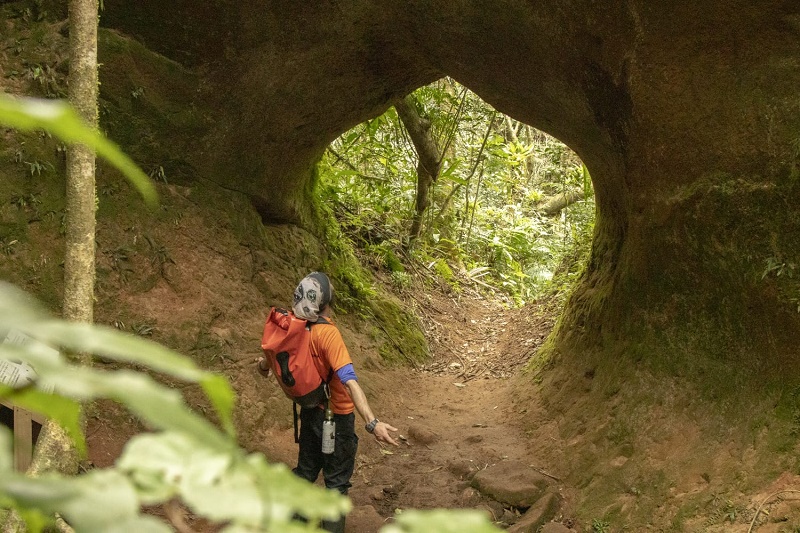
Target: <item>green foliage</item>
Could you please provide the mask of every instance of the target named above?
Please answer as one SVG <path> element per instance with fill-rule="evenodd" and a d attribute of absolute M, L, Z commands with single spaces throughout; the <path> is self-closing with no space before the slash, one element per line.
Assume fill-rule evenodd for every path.
<path fill-rule="evenodd" d="M 492 533 L 500 531 L 499 529 L 488 522 L 484 513 L 474 510 L 465 510 L 460 512 L 457 517 L 451 512 L 439 510 L 431 511 L 407 511 L 397 514 L 396 523 L 383 528 L 381 533 L 412 533 L 416 532 L 457 533 L 467 532 L 474 533 Z"/>
<path fill-rule="evenodd" d="M 27 69 L 26 76 L 37 85 L 42 93 L 48 98 L 61 98 L 66 96 L 66 92 L 63 87 L 64 84 L 54 65 L 44 64 L 35 64 L 28 64 Z"/>
<path fill-rule="evenodd" d="M 11 6 L 11 17 L 22 19 L 25 23 L 43 21 L 47 16 L 47 12 L 43 5 L 44 4 L 43 0 L 33 0 L 32 2 L 22 3 Z"/>
<path fill-rule="evenodd" d="M 79 402 L 110 397 L 129 409 L 153 430 L 131 439 L 115 466 L 96 470 L 71 478 L 51 473 L 35 479 L 13 472 L 11 441 L 8 430 L 0 426 L 0 505 L 18 510 L 31 531 L 39 531 L 57 513 L 78 531 L 171 531 L 165 524 L 141 511 L 143 506 L 166 505 L 177 499 L 193 513 L 225 526 L 220 531 L 313 531 L 322 519 L 333 520 L 351 509 L 350 501 L 336 492 L 325 490 L 296 477 L 285 465 L 270 465 L 261 454 L 248 454 L 237 446 L 232 421 L 234 394 L 225 378 L 199 369 L 190 360 L 155 343 L 110 328 L 51 319 L 31 298 L 7 283 L 0 283 L 0 330 L 16 330 L 35 340 L 23 345 L 0 343 L 0 359 L 25 362 L 36 369 L 38 376 L 33 387 L 18 389 L 0 386 L 0 397 L 12 399 L 18 406 L 41 413 L 65 427 L 80 451 L 85 452 L 85 442 L 79 426 Z M 160 384 L 146 374 L 129 370 L 103 371 L 72 364 L 57 351 L 44 348 L 51 345 L 65 351 L 87 353 L 160 372 L 172 378 L 200 385 L 210 402 L 223 431 L 189 409 L 178 390 Z M 485 518 L 473 513 L 435 512 L 404 515 L 386 531 L 420 532 L 425 531 L 496 531 Z M 307 517 L 311 525 L 295 521 L 297 515 Z"/>
<path fill-rule="evenodd" d="M 123 153 L 111 142 L 94 130 L 86 126 L 71 107 L 64 102 L 26 98 L 13 98 L 0 93 L 0 123 L 23 131 L 31 131 L 45 129 L 67 143 L 82 143 L 93 147 L 99 156 L 103 157 L 123 172 L 151 206 L 157 204 L 157 194 L 151 182 L 132 160 Z"/>
<path fill-rule="evenodd" d="M 16 239 L 10 239 L 4 238 L 0 240 L 0 252 L 5 255 L 9 256 L 14 254 L 15 246 L 20 242 Z"/>
<path fill-rule="evenodd" d="M 52 476 L 33 481 L 7 472 L 0 482 L 0 491 L 11 505 L 30 510 L 34 507 L 46 515 L 57 511 L 81 531 L 103 531 L 115 523 L 140 520 L 139 507 L 181 498 L 192 510 L 213 520 L 228 521 L 233 525 L 257 528 L 269 523 L 290 522 L 295 511 L 313 519 L 332 518 L 350 508 L 346 500 L 326 490 L 294 504 L 285 502 L 307 487 L 284 467 L 268 466 L 261 456 L 248 456 L 236 446 L 232 421 L 233 393 L 225 378 L 199 370 L 190 360 L 154 343 L 99 326 L 63 322 L 49 317 L 23 294 L 5 283 L 0 286 L 0 323 L 6 331 L 14 328 L 39 342 L 22 345 L 0 344 L 0 357 L 25 362 L 37 369 L 36 387 L 13 391 L 4 386 L 0 392 L 22 407 L 40 412 L 62 424 L 75 439 L 80 450 L 85 448 L 79 429 L 77 402 L 109 397 L 123 404 L 155 431 L 133 439 L 116 466 L 107 472 L 97 471 L 71 480 Z M 92 353 L 117 361 L 138 364 L 181 380 L 199 384 L 209 398 L 224 433 L 189 409 L 178 391 L 159 384 L 147 375 L 127 370 L 108 372 L 73 365 L 56 352 L 40 348 L 46 344 L 73 352 Z M 279 495 L 268 488 L 280 482 Z M 240 505 L 234 505 L 220 495 L 226 494 Z M 0 463 L 9 464 L 6 457 Z"/>
<path fill-rule="evenodd" d="M 15 194 L 11 196 L 11 204 L 17 207 L 22 209 L 27 208 L 32 208 L 36 206 L 42 204 L 38 194 L 32 193 L 27 194 Z"/>
<path fill-rule="evenodd" d="M 156 269 L 162 277 L 165 277 L 165 269 L 167 264 L 175 264 L 175 263 L 165 246 L 157 242 L 149 236 L 145 235 L 145 241 L 149 244 L 151 255 L 151 263 Z"/>
<path fill-rule="evenodd" d="M 722 523 L 734 523 L 746 510 L 738 506 L 731 500 L 715 493 L 712 497 L 710 504 L 713 508 L 705 523 L 706 527 Z"/>
<path fill-rule="evenodd" d="M 159 165 L 155 165 L 148 174 L 148 175 L 152 180 L 161 182 L 167 184 L 168 182 L 166 177 L 166 173 L 163 166 Z"/>
<path fill-rule="evenodd" d="M 785 276 L 794 277 L 794 272 L 797 267 L 796 263 L 783 261 L 775 257 L 769 257 L 766 261 L 766 266 L 761 277 L 763 279 L 770 275 L 777 277 Z"/>
<path fill-rule="evenodd" d="M 133 324 L 131 327 L 132 332 L 138 336 L 144 337 L 148 337 L 152 336 L 152 335 L 155 330 L 153 326 L 146 324 L 141 323 L 137 324 Z"/>
<path fill-rule="evenodd" d="M 391 272 L 390 278 L 395 290 L 401 291 L 411 286 L 411 278 L 409 274 L 405 272 L 393 271 L 395 272 Z"/>
<path fill-rule="evenodd" d="M 419 328 L 417 318 L 373 285 L 372 277 L 356 258 L 352 243 L 342 232 L 327 204 L 322 204 L 319 211 L 331 222 L 320 225 L 324 228 L 326 246 L 329 256 L 323 267 L 333 280 L 336 290 L 337 308 L 358 314 L 381 330 L 384 342 L 379 351 L 383 359 L 388 362 L 403 362 L 415 364 L 424 360 L 430 355 L 426 341 Z M 402 277 L 403 272 L 399 271 L 395 275 L 399 283 L 408 282 L 408 277 Z M 385 253 L 392 249 L 380 247 L 381 262 L 386 260 Z"/>
<path fill-rule="evenodd" d="M 790 303 L 796 312 L 800 313 L 800 286 L 797 282 L 791 283 L 788 281 L 796 278 L 796 272 L 798 267 L 797 263 L 773 256 L 766 258 L 766 266 L 761 276 L 761 280 L 770 277 L 781 280 L 789 286 L 782 291 L 786 300 Z"/>
<path fill-rule="evenodd" d="M 364 309 L 365 302 L 373 299 L 376 293 L 368 274 L 360 265 L 346 239 L 338 231 L 335 227 L 326 226 L 328 234 L 326 240 L 330 257 L 324 269 L 333 279 L 337 288 L 336 297 L 338 303 L 346 309 L 360 311 Z"/>
<path fill-rule="evenodd" d="M 405 269 L 402 263 L 395 253 L 392 250 L 387 248 L 385 251 L 385 263 L 388 270 L 393 274 L 397 273 L 401 273 L 405 271 Z"/>
<path fill-rule="evenodd" d="M 28 166 L 30 177 L 41 176 L 43 172 L 52 171 L 54 166 L 49 162 L 37 161 L 30 161 L 32 162 L 25 161 L 24 164 Z"/>
<path fill-rule="evenodd" d="M 109 257 L 112 270 L 116 272 L 121 282 L 127 282 L 129 275 L 134 272 L 130 259 L 133 254 L 133 250 L 125 246 L 121 246 L 104 253 Z"/>
<path fill-rule="evenodd" d="M 442 259 L 437 259 L 433 264 L 433 268 L 436 273 L 448 283 L 454 283 L 454 275 L 452 271 L 447 262 Z"/>
<path fill-rule="evenodd" d="M 553 287 L 552 280 L 565 257 L 572 254 L 578 240 L 588 249 L 594 220 L 593 190 L 588 170 L 566 146 L 536 130 L 498 114 L 475 95 L 447 77 L 414 93 L 420 115 L 430 122 L 432 135 L 444 153 L 443 169 L 430 194 L 432 203 L 426 213 L 422 237 L 412 244 L 408 239 L 409 226 L 415 210 L 416 155 L 394 109 L 345 133 L 332 144 L 319 166 L 323 198 L 332 206 L 344 232 L 366 253 L 366 258 L 391 273 L 398 271 L 394 262 L 388 259 L 387 249 L 404 262 L 425 265 L 432 276 L 448 284 L 460 279 L 484 289 L 504 293 L 521 305 Z M 568 191 L 582 191 L 583 199 L 552 218 L 542 215 L 538 206 L 548 198 Z M 483 268 L 479 283 L 467 273 Z"/>
<path fill-rule="evenodd" d="M 610 530 L 610 525 L 607 521 L 600 519 L 592 519 L 591 531 L 594 533 L 608 533 Z"/>

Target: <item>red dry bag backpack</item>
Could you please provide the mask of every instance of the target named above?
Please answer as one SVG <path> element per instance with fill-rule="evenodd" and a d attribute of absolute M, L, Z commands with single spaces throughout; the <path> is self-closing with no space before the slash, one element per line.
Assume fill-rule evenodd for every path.
<path fill-rule="evenodd" d="M 310 330 L 312 323 L 296 317 L 292 312 L 272 307 L 265 323 L 261 346 L 273 372 L 286 396 L 302 407 L 309 408 L 315 407 L 327 401 L 327 382 L 321 377 L 313 359 L 310 348 L 311 334 Z M 324 319 L 320 318 L 319 323 L 323 323 Z"/>

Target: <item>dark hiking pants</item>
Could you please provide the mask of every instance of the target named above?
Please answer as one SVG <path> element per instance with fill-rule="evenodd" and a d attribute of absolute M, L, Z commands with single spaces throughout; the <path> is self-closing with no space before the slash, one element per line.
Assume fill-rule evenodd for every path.
<path fill-rule="evenodd" d="M 293 471 L 296 475 L 314 483 L 322 470 L 326 488 L 338 491 L 345 496 L 351 486 L 350 479 L 354 470 L 358 439 L 354 429 L 355 417 L 353 413 L 345 415 L 334 414 L 336 429 L 334 454 L 323 454 L 321 450 L 322 444 L 322 424 L 324 420 L 324 412 L 321 408 L 304 409 L 300 413 L 300 428 L 298 462 Z M 328 532 L 343 533 L 345 520 L 343 516 L 338 522 L 323 522 L 322 526 Z"/>

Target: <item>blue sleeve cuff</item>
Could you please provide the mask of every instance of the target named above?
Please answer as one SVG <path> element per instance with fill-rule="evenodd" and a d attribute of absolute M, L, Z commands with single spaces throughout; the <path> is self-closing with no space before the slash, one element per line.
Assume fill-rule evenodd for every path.
<path fill-rule="evenodd" d="M 343 384 L 351 380 L 358 380 L 352 363 L 344 366 L 337 370 L 336 373 L 340 380 Z"/>

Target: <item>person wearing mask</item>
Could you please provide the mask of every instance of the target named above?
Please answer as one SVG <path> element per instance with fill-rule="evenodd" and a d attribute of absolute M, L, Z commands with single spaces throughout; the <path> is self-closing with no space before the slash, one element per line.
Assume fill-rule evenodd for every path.
<path fill-rule="evenodd" d="M 322 471 L 326 487 L 346 495 L 352 485 L 350 480 L 354 470 L 358 441 L 355 431 L 355 414 L 356 410 L 364 422 L 366 431 L 374 436 L 379 444 L 399 445 L 392 435 L 397 429 L 376 417 L 358 381 L 351 357 L 339 331 L 331 317 L 331 307 L 334 297 L 333 285 L 326 274 L 319 272 L 312 272 L 301 280 L 295 290 L 292 311 L 296 317 L 306 320 L 310 325 L 310 350 L 319 375 L 326 381 L 328 376 L 332 376 L 328 384 L 330 395 L 329 404 L 335 424 L 335 444 L 333 453 L 323 453 L 322 446 L 323 424 L 325 420 L 325 405 L 308 408 L 301 408 L 300 415 L 299 447 L 297 465 L 293 470 L 296 475 L 313 483 Z M 331 523 L 323 522 L 323 529 L 332 532 L 344 532 L 344 516 L 339 521 Z M 269 362 L 263 357 L 257 360 L 258 371 L 265 376 L 269 375 Z"/>

